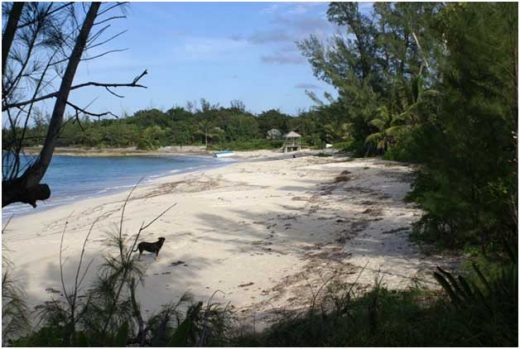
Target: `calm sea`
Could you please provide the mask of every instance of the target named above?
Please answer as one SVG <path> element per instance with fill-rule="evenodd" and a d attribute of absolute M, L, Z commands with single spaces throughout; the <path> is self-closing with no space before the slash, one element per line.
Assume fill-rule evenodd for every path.
<path fill-rule="evenodd" d="M 83 157 L 55 155 L 42 182 L 48 184 L 51 189 L 51 198 L 45 201 L 38 201 L 38 208 L 34 209 L 28 205 L 16 204 L 10 205 L 2 210 L 2 216 L 4 221 L 13 214 L 16 216 L 39 211 L 44 209 L 61 205 L 82 199 L 127 190 L 133 186 L 140 178 L 144 177 L 143 182 L 145 183 L 159 177 L 179 173 L 209 169 L 228 164 L 234 160 L 200 156 L 135 156 L 113 157 Z"/>

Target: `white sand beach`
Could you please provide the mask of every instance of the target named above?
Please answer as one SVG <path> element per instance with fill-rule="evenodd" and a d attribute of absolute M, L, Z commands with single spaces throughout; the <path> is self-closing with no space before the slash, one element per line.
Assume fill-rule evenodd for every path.
<path fill-rule="evenodd" d="M 341 281 L 352 282 L 358 278 L 359 288 L 371 286 L 378 274 L 386 287 L 403 289 L 419 283 L 425 286 L 435 286 L 430 275 L 436 264 L 448 267 L 449 259 L 423 255 L 407 238 L 411 225 L 420 218 L 421 212 L 413 205 L 402 200 L 410 188 L 412 169 L 402 164 L 376 159 L 351 159 L 344 157 L 299 156 L 295 158 L 271 159 L 281 154 L 265 151 L 238 153 L 241 160 L 228 166 L 211 170 L 165 177 L 136 189 L 127 205 L 123 229 L 129 238 L 136 233 L 143 222 L 149 222 L 172 203 L 178 203 L 142 234 L 142 241 L 156 241 L 158 237 L 165 237 L 166 241 L 157 260 L 150 254 L 143 254 L 141 259 L 146 269 L 144 285 L 139 290 L 141 304 L 147 315 L 157 311 L 161 305 L 178 300 L 184 292 L 189 292 L 196 298 L 204 301 L 217 291 L 214 300 L 229 303 L 237 313 L 260 320 L 283 309 L 297 309 L 306 305 L 319 287 L 333 276 Z M 3 255 L 13 262 L 13 272 L 32 306 L 60 295 L 59 246 L 64 228 L 64 280 L 68 287 L 73 284 L 82 244 L 92 223 L 99 218 L 86 246 L 86 262 L 94 259 L 83 285 L 94 277 L 96 268 L 103 262 L 102 254 L 111 252 L 107 247 L 108 233 L 116 231 L 120 218 L 120 210 L 128 192 L 86 200 L 12 219 L 3 235 Z"/>

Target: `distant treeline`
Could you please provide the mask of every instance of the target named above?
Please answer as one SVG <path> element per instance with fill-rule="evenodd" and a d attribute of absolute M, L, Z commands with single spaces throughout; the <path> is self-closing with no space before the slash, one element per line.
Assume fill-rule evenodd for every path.
<path fill-rule="evenodd" d="M 193 102 L 186 107 L 175 107 L 165 111 L 154 109 L 140 110 L 133 115 L 115 119 L 103 119 L 99 120 L 86 117 L 79 120 L 71 117 L 62 129 L 57 146 L 118 147 L 128 147 L 135 146 L 140 149 L 154 149 L 162 146 L 179 145 L 206 145 L 210 148 L 254 149 L 265 148 L 279 148 L 283 143 L 283 135 L 290 131 L 299 132 L 303 137 L 303 143 L 312 147 L 321 147 L 327 142 L 339 142 L 344 140 L 334 132 L 334 127 L 322 122 L 331 116 L 329 105 L 314 109 L 293 117 L 273 109 L 255 115 L 247 111 L 243 103 L 234 100 L 229 108 L 211 104 L 203 98 L 198 109 Z M 36 118 L 34 126 L 26 130 L 27 135 L 24 140 L 27 146 L 40 145 L 47 131 L 48 123 L 44 115 Z M 3 129 L 3 141 L 8 143 L 12 131 Z"/>

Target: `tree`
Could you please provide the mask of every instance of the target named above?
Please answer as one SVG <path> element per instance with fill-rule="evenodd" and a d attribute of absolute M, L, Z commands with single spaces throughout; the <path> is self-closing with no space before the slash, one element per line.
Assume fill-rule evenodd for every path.
<path fill-rule="evenodd" d="M 259 131 L 262 137 L 266 136 L 268 131 L 272 129 L 277 129 L 284 133 L 288 133 L 288 128 L 287 124 L 290 116 L 282 113 L 278 110 L 272 109 L 263 112 L 258 115 L 257 119 L 258 123 Z"/>
<path fill-rule="evenodd" d="M 407 3 L 375 3 L 371 17 L 360 13 L 356 4 L 332 2 L 328 12 L 329 20 L 344 29 L 346 35 L 337 35 L 325 45 L 314 36 L 300 43 L 300 47 L 309 60 L 316 75 L 336 87 L 339 91 L 337 120 L 329 114 L 334 103 L 316 108 L 321 136 L 332 140 L 342 121 L 348 128 L 347 132 L 359 154 L 381 154 L 388 158 L 412 160 L 421 164 L 412 196 L 426 212 L 416 230 L 418 235 L 453 246 L 469 243 L 484 247 L 495 245 L 503 240 L 516 241 L 516 231 L 517 183 L 517 120 L 518 116 L 517 93 L 517 3 L 493 3 L 479 4 Z"/>
<path fill-rule="evenodd" d="M 119 96 L 111 89 L 119 87 L 144 87 L 137 82 L 147 74 L 146 70 L 128 83 L 111 83 L 89 82 L 73 85 L 74 76 L 81 61 L 102 56 L 113 51 L 108 51 L 93 57 L 84 57 L 88 50 L 101 45 L 122 33 L 117 34 L 107 39 L 101 37 L 108 27 L 107 22 L 125 16 L 102 17 L 107 13 L 122 4 L 102 4 L 94 1 L 88 7 L 69 3 L 24 3 L 4 4 L 4 14 L 8 17 L 6 26 L 3 32 L 2 111 L 7 117 L 7 124 L 10 134 L 9 143 L 3 143 L 3 188 L 2 203 L 3 207 L 16 202 L 27 203 L 35 207 L 38 200 L 45 200 L 52 194 L 48 185 L 40 183 L 50 163 L 61 130 L 65 122 L 71 120 L 80 123 L 80 114 L 102 117 L 112 113 L 93 113 L 74 104 L 69 98 L 72 90 L 92 86 L 102 87 L 112 94 Z M 50 99 L 55 100 L 43 146 L 37 158 L 24 167 L 21 160 L 22 150 L 27 128 L 35 106 L 40 102 Z M 63 121 L 67 106 L 75 113 L 73 119 Z M 54 80 L 60 81 L 59 88 L 51 92 Z M 106 25 L 97 31 L 92 30 L 98 25 Z"/>
<path fill-rule="evenodd" d="M 299 43 L 299 47 L 312 65 L 315 75 L 336 87 L 339 93 L 338 103 L 343 104 L 341 116 L 343 121 L 335 120 L 329 126 L 347 125 L 355 147 L 360 153 L 368 154 L 376 149 L 373 141 L 380 138 L 380 122 L 372 120 L 380 118 L 382 112 L 389 114 L 387 118 L 407 115 L 409 124 L 417 123 L 420 98 L 419 92 L 430 88 L 434 81 L 435 72 L 430 63 L 432 54 L 438 41 L 431 40 L 430 20 L 443 5 L 424 3 L 378 3 L 374 5 L 374 14 L 369 16 L 360 12 L 357 3 L 331 3 L 328 12 L 329 20 L 344 30 L 344 35 L 335 35 L 326 45 L 313 36 Z M 399 142 L 384 142 L 389 146 Z M 395 126 L 389 122 L 387 126 Z"/>
<path fill-rule="evenodd" d="M 421 221 L 421 232 L 435 239 L 443 238 L 455 246 L 472 240 L 483 248 L 507 240 L 516 246 L 517 232 L 517 140 L 516 135 L 518 124 L 517 84 L 518 78 L 517 3 L 448 4 L 438 17 L 437 28 L 439 37 L 443 38 L 446 52 L 442 59 L 441 73 L 443 77 L 438 89 L 442 94 L 435 118 L 423 126 L 416 138 L 417 146 L 421 150 L 423 166 L 419 179 L 415 186 L 415 197 L 427 213 Z"/>
<path fill-rule="evenodd" d="M 236 99 L 230 102 L 230 109 L 231 109 L 239 113 L 243 113 L 246 112 L 246 107 L 244 103 L 240 100 Z"/>

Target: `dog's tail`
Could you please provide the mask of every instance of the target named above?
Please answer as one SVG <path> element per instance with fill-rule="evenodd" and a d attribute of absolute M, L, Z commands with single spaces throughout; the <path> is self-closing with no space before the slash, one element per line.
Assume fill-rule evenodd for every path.
<path fill-rule="evenodd" d="M 132 250 L 132 252 L 137 252 L 138 251 L 138 247 L 137 246 L 135 250 Z"/>

